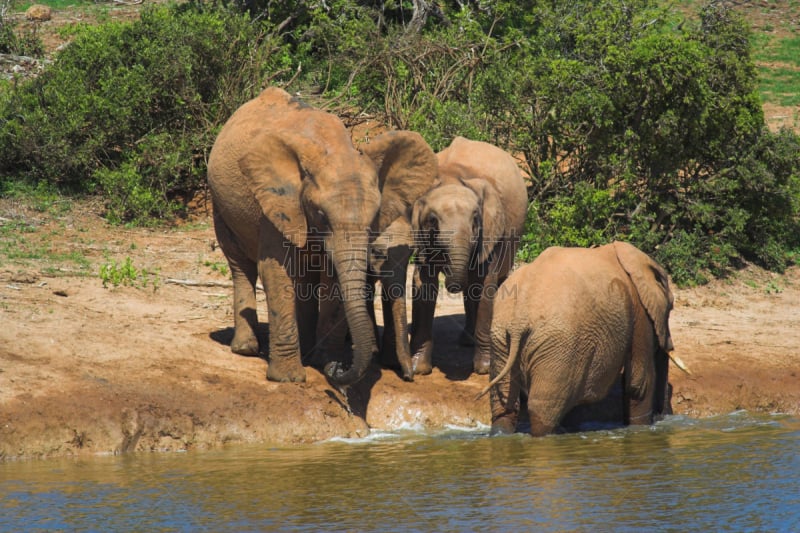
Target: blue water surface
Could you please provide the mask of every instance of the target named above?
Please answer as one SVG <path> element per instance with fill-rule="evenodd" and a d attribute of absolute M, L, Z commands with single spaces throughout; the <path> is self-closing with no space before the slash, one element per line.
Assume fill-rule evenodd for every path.
<path fill-rule="evenodd" d="M 5 531 L 640 531 L 800 531 L 800 420 L 782 415 L 755 415 L 738 411 L 727 416 L 698 420 L 674 415 L 653 426 L 591 431 L 533 439 L 524 435 L 489 437 L 486 428 L 452 430 L 435 435 L 405 432 L 291 447 L 239 446 L 219 450 L 164 454 L 137 454 L 0 463 L 0 530 Z"/>

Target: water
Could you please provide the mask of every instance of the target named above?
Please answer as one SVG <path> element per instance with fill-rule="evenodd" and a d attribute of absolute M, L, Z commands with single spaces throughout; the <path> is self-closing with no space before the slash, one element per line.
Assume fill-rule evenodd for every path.
<path fill-rule="evenodd" d="M 592 431 L 534 439 L 521 435 L 488 438 L 486 430 L 454 430 L 433 436 L 415 433 L 375 434 L 364 440 L 331 442 L 293 447 L 240 446 L 228 449 L 168 454 L 148 454 L 0 463 L 0 531 L 70 530 L 107 531 L 571 531 L 800 531 L 800 420 L 782 415 L 764 416 L 738 412 L 727 416 L 700 420 L 674 416 L 654 426 Z"/>

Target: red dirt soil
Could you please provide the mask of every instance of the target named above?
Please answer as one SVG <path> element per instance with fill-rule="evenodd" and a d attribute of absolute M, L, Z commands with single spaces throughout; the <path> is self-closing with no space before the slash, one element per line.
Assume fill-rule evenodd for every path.
<path fill-rule="evenodd" d="M 65 210 L 53 205 L 44 213 L 24 203 L 0 199 L 0 460 L 74 454 L 202 448 L 245 442 L 282 443 L 309 442 L 337 436 L 360 436 L 372 429 L 411 427 L 434 430 L 448 425 L 471 426 L 489 423 L 488 397 L 473 400 L 489 379 L 471 374 L 471 352 L 456 343 L 463 316 L 460 296 L 444 298 L 437 310 L 434 373 L 406 384 L 392 371 L 375 368 L 347 398 L 332 388 L 318 371 L 308 368 L 306 384 L 267 383 L 265 359 L 233 355 L 227 346 L 232 336 L 231 288 L 228 278 L 217 270 L 226 260 L 215 247 L 208 207 L 201 202 L 191 223 L 170 230 L 126 229 L 108 226 L 101 217 L 101 206 L 85 202 Z M 692 289 L 677 289 L 671 326 L 676 352 L 692 372 L 690 376 L 671 366 L 674 413 L 703 418 L 739 410 L 800 414 L 800 268 L 794 267 L 782 276 L 751 267 L 730 278 Z M 799 26 L 795 10 L 782 0 L 767 7 L 735 3 L 756 29 L 770 28 L 779 35 Z M 58 32 L 66 24 L 95 22 L 96 13 L 75 8 L 54 10 L 52 21 L 34 24 L 49 53 L 69 40 Z M 147 285 L 104 287 L 98 274 L 101 265 L 122 264 L 129 258 L 134 268 L 151 272 Z M 797 127 L 797 109 L 764 106 L 769 127 Z M 140 5 L 110 8 L 111 19 L 136 19 Z M 258 296 L 262 321 L 267 316 L 263 293 Z M 194 281 L 208 286 L 171 283 L 166 280 Z"/>
<path fill-rule="evenodd" d="M 347 399 L 311 367 L 305 384 L 267 383 L 265 358 L 237 356 L 228 350 L 232 332 L 231 290 L 227 276 L 218 271 L 226 263 L 215 242 L 208 210 L 200 206 L 193 221 L 175 229 L 125 229 L 107 225 L 100 216 L 100 206 L 83 203 L 50 215 L 11 200 L 0 200 L 1 247 L 0 262 L 0 459 L 41 457 L 54 455 L 205 448 L 231 443 L 259 442 L 285 444 L 367 434 L 369 428 L 391 430 L 408 427 L 430 430 L 490 423 L 488 397 L 473 400 L 489 378 L 471 374 L 471 352 L 456 343 L 463 316 L 460 297 L 445 297 L 437 310 L 434 373 L 404 383 L 394 371 L 375 367 Z M 745 409 L 756 412 L 800 413 L 800 269 L 794 268 L 782 276 L 750 268 L 727 280 L 717 280 L 703 287 L 675 290 L 676 302 L 670 321 L 677 354 L 692 371 L 690 376 L 671 366 L 674 413 L 700 418 Z M 102 264 L 123 264 L 128 258 L 136 269 L 150 272 L 147 285 L 104 287 L 98 272 Z M 263 293 L 259 294 L 260 319 L 267 317 Z"/>

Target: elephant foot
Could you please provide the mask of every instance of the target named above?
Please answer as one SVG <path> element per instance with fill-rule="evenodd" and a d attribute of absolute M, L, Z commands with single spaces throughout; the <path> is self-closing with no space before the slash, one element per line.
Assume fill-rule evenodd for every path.
<path fill-rule="evenodd" d="M 396 369 L 400 367 L 397 357 L 393 349 L 382 348 L 379 353 L 378 359 L 381 366 L 385 368 Z"/>
<path fill-rule="evenodd" d="M 469 332 L 464 328 L 459 335 L 458 344 L 465 347 L 471 347 L 475 345 L 475 339 L 473 334 Z"/>
<path fill-rule="evenodd" d="M 485 352 L 476 352 L 474 356 L 473 363 L 473 369 L 476 374 L 483 375 L 488 374 L 490 369 L 490 355 Z"/>
<path fill-rule="evenodd" d="M 413 383 L 413 378 L 414 372 L 412 358 L 407 354 L 403 356 L 397 353 L 393 345 L 387 343 L 381 350 L 379 356 L 379 362 L 382 367 L 400 371 L 402 379 Z"/>
<path fill-rule="evenodd" d="M 512 416 L 503 416 L 493 421 L 491 426 L 490 435 L 499 435 L 512 434 L 516 432 L 516 417 Z"/>
<path fill-rule="evenodd" d="M 259 355 L 259 344 L 256 336 L 251 334 L 247 335 L 239 335 L 235 334 L 231 344 L 231 351 L 236 354 L 248 356 L 255 356 Z"/>
<path fill-rule="evenodd" d="M 269 381 L 282 382 L 306 382 L 306 373 L 298 357 L 290 356 L 286 357 L 274 356 L 270 356 L 267 371 L 267 378 Z"/>
<path fill-rule="evenodd" d="M 642 414 L 631 413 L 628 423 L 631 425 L 650 425 L 654 423 L 654 418 L 653 413 L 649 411 Z"/>
<path fill-rule="evenodd" d="M 329 359 L 327 351 L 319 348 L 315 348 L 309 353 L 305 355 L 302 359 L 302 363 L 306 366 L 310 366 L 315 369 L 322 370 Z"/>
<path fill-rule="evenodd" d="M 412 366 L 414 374 L 423 375 L 428 375 L 432 373 L 432 367 L 431 358 L 430 354 L 418 353 L 412 357 Z"/>

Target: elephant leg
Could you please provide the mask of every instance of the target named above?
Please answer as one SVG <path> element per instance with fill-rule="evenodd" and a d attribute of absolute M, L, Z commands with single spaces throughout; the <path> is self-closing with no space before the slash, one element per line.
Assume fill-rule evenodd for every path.
<path fill-rule="evenodd" d="M 630 360 L 626 362 L 624 369 L 624 381 L 623 396 L 625 403 L 624 407 L 627 414 L 625 424 L 653 424 L 653 408 L 656 403 L 656 395 L 660 389 L 663 395 L 665 390 L 656 381 L 656 358 L 660 351 L 652 323 L 645 310 L 641 305 L 636 305 L 633 321 L 633 337 L 631 341 L 631 355 Z"/>
<path fill-rule="evenodd" d="M 564 345 L 568 343 L 568 339 L 555 339 L 548 353 L 542 347 L 537 351 L 538 364 L 526 363 L 527 372 L 535 372 L 534 367 L 541 370 L 537 373 L 528 374 L 529 379 L 527 408 L 530 425 L 530 434 L 535 437 L 549 434 L 559 429 L 563 418 L 576 404 L 583 394 L 584 384 L 583 376 L 588 375 L 588 368 L 581 363 L 579 358 L 571 358 Z"/>
<path fill-rule="evenodd" d="M 373 275 L 369 275 L 368 278 L 366 292 L 367 290 L 366 301 L 367 312 L 373 324 L 375 338 L 380 342 L 380 337 L 378 329 L 374 304 L 375 295 L 377 280 L 378 278 Z"/>
<path fill-rule="evenodd" d="M 475 373 L 480 374 L 487 374 L 489 371 L 491 348 L 489 334 L 491 326 L 493 311 L 493 301 L 498 289 L 498 275 L 495 270 L 491 270 L 482 281 L 480 296 L 477 304 L 474 335 L 475 339 L 475 348 L 473 358 L 473 368 Z"/>
<path fill-rule="evenodd" d="M 412 354 L 412 364 L 415 374 L 426 375 L 432 373 L 432 358 L 433 346 L 432 329 L 438 291 L 438 275 L 433 268 L 426 265 L 416 267 L 414 274 L 414 293 L 412 297 L 412 322 L 413 330 L 411 338 L 410 349 Z"/>
<path fill-rule="evenodd" d="M 287 243 L 281 239 L 264 239 L 259 250 L 259 272 L 265 286 L 269 313 L 270 336 L 269 359 L 267 377 L 269 381 L 290 382 L 305 382 L 306 374 L 301 362 L 296 309 L 296 298 L 294 290 L 294 282 L 288 272 L 297 271 L 301 266 L 286 257 L 292 255 Z M 270 228 L 263 227 L 268 223 L 262 222 L 262 234 Z"/>
<path fill-rule="evenodd" d="M 299 276 L 295 280 L 296 307 L 299 340 L 301 353 L 304 359 L 313 359 L 317 344 L 316 332 L 319 318 L 319 300 L 317 291 L 319 286 L 321 272 L 310 268 L 303 272 L 298 272 Z M 312 264 L 311 258 L 304 258 L 305 251 L 301 255 L 301 264 Z"/>
<path fill-rule="evenodd" d="M 331 269 L 326 269 L 320 274 L 319 293 L 319 315 L 316 332 L 317 343 L 312 351 L 311 358 L 312 367 L 323 368 L 329 361 L 342 359 L 341 355 L 346 352 L 348 328 L 340 289 Z"/>
<path fill-rule="evenodd" d="M 542 436 L 553 433 L 558 426 L 562 418 L 566 413 L 567 409 L 565 407 L 566 403 L 558 398 L 547 398 L 540 395 L 536 395 L 532 387 L 529 391 L 529 396 L 527 406 L 530 425 L 530 434 L 533 436 Z"/>
<path fill-rule="evenodd" d="M 510 434 L 516 432 L 519 418 L 520 406 L 520 399 L 522 381 L 520 373 L 520 364 L 518 359 L 511 369 L 490 391 L 491 419 L 491 434 Z M 497 376 L 505 365 L 509 355 L 509 348 L 505 334 L 491 337 L 491 348 L 494 355 L 492 358 L 490 375 L 492 379 Z"/>
<path fill-rule="evenodd" d="M 232 352 L 243 355 L 258 355 L 259 347 L 256 330 L 258 324 L 256 295 L 255 291 L 258 274 L 257 264 L 245 255 L 239 246 L 233 233 L 216 212 L 214 218 L 215 233 L 220 247 L 225 255 L 231 271 L 234 292 L 233 297 L 234 327 L 234 336 L 231 343 Z"/>
<path fill-rule="evenodd" d="M 390 368 L 397 368 L 399 364 L 396 354 L 394 324 L 392 303 L 386 291 L 382 286 L 381 291 L 381 297 L 383 321 L 383 335 L 381 338 L 380 352 L 379 356 L 381 365 Z"/>
<path fill-rule="evenodd" d="M 470 283 L 465 289 L 462 294 L 465 316 L 465 322 L 464 327 L 459 336 L 458 342 L 460 346 L 470 347 L 475 345 L 475 338 L 474 338 L 478 309 L 480 286 Z"/>
<path fill-rule="evenodd" d="M 381 280 L 381 293 L 384 323 L 383 341 L 381 348 L 381 361 L 384 365 L 395 367 L 399 365 L 403 379 L 407 381 L 413 381 L 414 370 L 410 350 L 409 338 L 408 334 L 409 330 L 406 305 L 406 286 L 408 266 L 412 250 L 410 246 L 405 245 L 391 246 L 388 250 L 388 264 L 389 268 L 384 271 Z"/>
<path fill-rule="evenodd" d="M 493 317 L 493 302 L 503 282 L 508 276 L 513 264 L 516 248 L 511 241 L 506 240 L 502 242 L 497 261 L 491 262 L 487 267 L 486 275 L 481 280 L 480 275 L 476 284 L 480 282 L 480 296 L 476 311 L 474 336 L 475 340 L 475 349 L 473 359 L 473 367 L 476 374 L 485 374 L 489 372 L 491 348 L 489 334 Z"/>
<path fill-rule="evenodd" d="M 671 388 L 669 382 L 669 358 L 668 353 L 663 350 L 658 349 L 655 355 L 655 396 L 653 409 L 654 417 L 662 418 L 665 415 L 669 415 L 673 414 L 671 403 Z"/>
<path fill-rule="evenodd" d="M 382 294 L 384 321 L 384 341 L 381 350 L 381 361 L 393 365 L 399 365 L 403 379 L 407 381 L 413 381 L 414 370 L 410 351 L 405 292 L 404 286 L 401 292 L 396 286 L 382 288 Z"/>
<path fill-rule="evenodd" d="M 625 365 L 624 390 L 623 398 L 626 403 L 627 417 L 626 423 L 636 425 L 646 425 L 653 423 L 654 406 L 656 402 L 657 385 L 656 380 L 656 364 L 655 357 L 658 356 L 659 349 L 651 323 L 645 311 L 641 306 L 637 306 L 634 318 L 634 327 L 630 361 Z"/>

